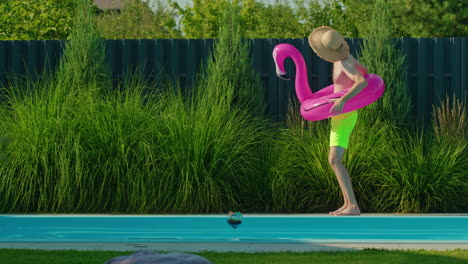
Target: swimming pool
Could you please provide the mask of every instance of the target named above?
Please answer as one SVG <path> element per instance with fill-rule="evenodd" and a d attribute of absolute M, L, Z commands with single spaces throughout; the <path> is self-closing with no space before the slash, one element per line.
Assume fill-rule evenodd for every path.
<path fill-rule="evenodd" d="M 362 243 L 399 244 L 403 243 L 446 244 L 468 244 L 468 215 L 365 215 L 357 216 L 299 215 L 244 215 L 243 223 L 235 230 L 227 224 L 225 215 L 203 215 L 175 216 L 167 215 L 149 216 L 127 215 L 0 215 L 0 243 L 189 243 L 227 243 L 231 244 L 254 243 L 308 244 L 321 243 L 358 244 Z"/>

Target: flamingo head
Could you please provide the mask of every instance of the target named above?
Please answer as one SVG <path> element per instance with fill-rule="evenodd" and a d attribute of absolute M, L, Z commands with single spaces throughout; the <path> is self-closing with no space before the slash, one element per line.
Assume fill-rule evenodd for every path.
<path fill-rule="evenodd" d="M 290 58 L 294 63 L 296 70 L 295 81 L 295 85 L 296 94 L 298 98 L 301 103 L 310 98 L 314 96 L 309 86 L 307 76 L 307 70 L 305 61 L 302 55 L 297 48 L 290 44 L 284 43 L 278 45 L 274 47 L 272 55 L 275 62 L 276 68 L 276 73 L 279 78 L 288 80 L 289 78 L 286 74 L 284 63 L 286 58 Z"/>
<path fill-rule="evenodd" d="M 286 58 L 290 57 L 288 53 L 289 52 L 284 52 L 286 51 L 288 47 L 284 44 L 279 44 L 274 48 L 273 53 L 272 53 L 276 68 L 276 73 L 279 78 L 285 80 L 290 80 L 290 78 L 286 73 L 284 65 L 284 62 Z"/>

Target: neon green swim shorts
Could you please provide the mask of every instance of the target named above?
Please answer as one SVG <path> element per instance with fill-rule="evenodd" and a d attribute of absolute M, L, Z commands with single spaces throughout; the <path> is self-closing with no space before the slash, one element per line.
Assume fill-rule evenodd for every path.
<path fill-rule="evenodd" d="M 354 111 L 331 117 L 331 124 L 330 143 L 330 147 L 335 146 L 339 146 L 347 149 L 349 144 L 349 138 L 352 131 L 358 119 L 358 115 L 357 111 Z"/>

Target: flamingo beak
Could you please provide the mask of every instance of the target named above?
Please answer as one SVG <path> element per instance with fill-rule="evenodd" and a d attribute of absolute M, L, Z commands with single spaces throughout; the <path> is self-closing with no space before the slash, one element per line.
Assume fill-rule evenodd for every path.
<path fill-rule="evenodd" d="M 289 80 L 291 79 L 290 76 L 287 75 L 284 71 L 280 69 L 277 63 L 275 63 L 276 67 L 276 74 L 280 79 L 285 80 Z"/>
<path fill-rule="evenodd" d="M 291 80 L 291 77 L 284 72 L 282 72 L 277 66 L 276 68 L 276 74 L 278 77 L 279 78 L 282 80 Z"/>
<path fill-rule="evenodd" d="M 284 65 L 279 66 L 277 60 L 277 52 L 276 47 L 273 51 L 273 58 L 275 63 L 276 69 L 276 74 L 280 79 L 285 80 L 290 80 L 290 78 L 286 73 L 284 70 Z"/>

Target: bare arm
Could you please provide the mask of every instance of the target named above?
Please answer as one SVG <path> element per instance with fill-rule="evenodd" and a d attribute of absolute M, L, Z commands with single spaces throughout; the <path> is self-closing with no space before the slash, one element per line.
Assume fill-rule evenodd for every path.
<path fill-rule="evenodd" d="M 368 69 L 358 61 L 355 62 L 356 67 L 360 73 L 364 76 L 368 73 Z"/>
<path fill-rule="evenodd" d="M 350 79 L 354 81 L 354 83 L 347 93 L 337 100 L 333 100 L 336 101 L 330 110 L 330 113 L 335 114 L 339 114 L 343 109 L 345 103 L 355 96 L 365 88 L 368 84 L 366 79 L 364 78 L 363 73 L 366 74 L 368 69 L 361 64 L 353 58 L 354 59 L 346 59 L 340 62 L 343 71 Z"/>
<path fill-rule="evenodd" d="M 340 100 L 344 103 L 348 101 L 355 96 L 365 88 L 368 84 L 362 73 L 363 72 L 367 73 L 367 69 L 362 64 L 357 61 L 349 60 L 343 60 L 341 63 L 344 72 L 350 79 L 354 81 L 354 84 L 349 90 Z"/>

